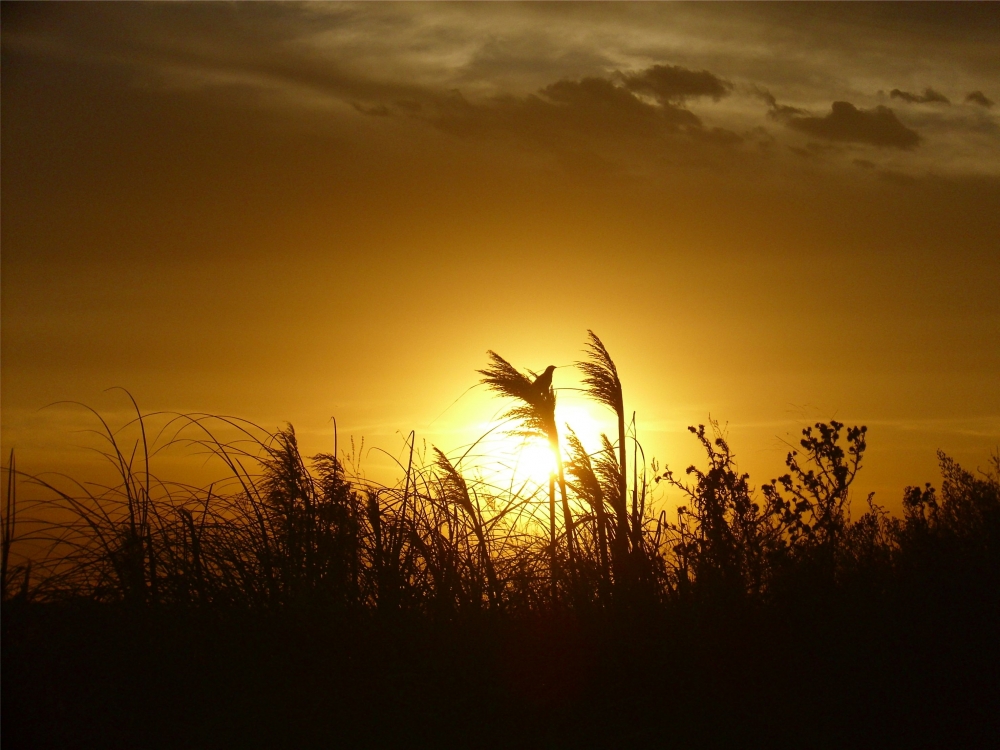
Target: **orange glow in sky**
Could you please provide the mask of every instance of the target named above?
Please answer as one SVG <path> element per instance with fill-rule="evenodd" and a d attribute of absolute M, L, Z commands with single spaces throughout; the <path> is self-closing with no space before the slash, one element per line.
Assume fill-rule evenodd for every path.
<path fill-rule="evenodd" d="M 90 417 L 60 401 L 86 402 L 119 422 L 130 417 L 117 386 L 128 387 L 145 410 L 238 415 L 272 430 L 291 421 L 306 454 L 332 450 L 334 416 L 342 447 L 354 436 L 395 456 L 409 432 L 456 457 L 495 423 L 504 405 L 476 385 L 489 348 L 524 370 L 555 364 L 560 430 L 568 421 L 592 451 L 602 431 L 618 438 L 612 416 L 574 390 L 586 330 L 594 329 L 614 357 L 645 454 L 680 470 L 700 457 L 686 426 L 718 418 L 756 485 L 782 473 L 784 455 L 804 425 L 831 419 L 869 426 L 867 461 L 855 487 L 896 509 L 904 486 L 936 479 L 937 448 L 975 468 L 1000 441 L 1000 58 L 996 4 L 54 4 L 4 4 L 2 11 L 2 451 L 16 448 L 21 469 L 86 474 L 89 457 L 79 446 Z M 523 450 L 500 429 L 468 458 L 485 472 L 484 455 L 536 484 L 548 482 L 548 448 L 532 443 Z M 376 452 L 365 459 L 371 472 L 392 472 L 393 463 Z"/>

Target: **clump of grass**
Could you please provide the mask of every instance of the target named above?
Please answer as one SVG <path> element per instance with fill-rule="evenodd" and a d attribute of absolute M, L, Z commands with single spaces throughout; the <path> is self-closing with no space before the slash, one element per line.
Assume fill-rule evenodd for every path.
<path fill-rule="evenodd" d="M 12 449 L 9 455 L 8 465 L 5 469 L 7 476 L 3 515 L 0 519 L 0 570 L 0 600 L 6 601 L 13 596 L 16 580 L 21 580 L 19 597 L 27 601 L 31 577 L 31 564 L 30 560 L 21 565 L 11 565 L 11 549 L 19 536 L 17 526 L 17 474 L 14 450 Z"/>
<path fill-rule="evenodd" d="M 630 518 L 626 503 L 628 497 L 626 423 L 623 389 L 616 365 L 602 341 L 592 330 L 588 330 L 588 340 L 585 346 L 586 360 L 578 362 L 577 366 L 584 374 L 583 381 L 587 395 L 615 412 L 618 434 L 616 455 L 611 442 L 605 435 L 601 436 L 604 448 L 597 469 L 605 480 L 607 487 L 605 497 L 613 510 L 616 524 L 612 552 L 616 580 L 621 583 L 634 576 L 639 562 L 638 558 L 642 550 L 641 525 L 644 510 L 640 508 L 640 498 L 645 499 L 645 487 L 640 491 L 637 474 L 634 483 L 632 514 Z"/>
<path fill-rule="evenodd" d="M 609 572 L 607 528 L 607 520 L 605 510 L 605 493 L 589 455 L 574 431 L 570 427 L 568 435 L 568 440 L 571 458 L 566 467 L 571 478 L 571 485 L 577 496 L 586 501 L 592 510 L 599 561 L 599 587 L 602 600 L 606 598 Z"/>
<path fill-rule="evenodd" d="M 556 397 L 551 379 L 555 366 L 549 366 L 542 375 L 531 378 L 521 373 L 497 353 L 489 351 L 490 364 L 484 369 L 479 371 L 483 377 L 481 382 L 500 395 L 515 401 L 515 405 L 506 412 L 505 418 L 519 424 L 513 432 L 525 436 L 539 435 L 547 439 L 554 456 L 561 497 L 567 552 L 571 577 L 576 567 L 574 536 L 574 523 L 569 503 L 558 431 L 555 416 Z M 555 527 L 555 497 L 554 482 L 550 481 L 550 520 L 551 568 L 553 599 L 555 595 L 557 572 L 556 534 Z"/>
<path fill-rule="evenodd" d="M 439 498 L 463 510 L 472 525 L 478 544 L 479 557 L 488 582 L 487 590 L 491 607 L 498 609 L 502 607 L 501 589 L 493 563 L 489 543 L 484 530 L 484 523 L 480 506 L 474 492 L 470 493 L 469 487 L 465 479 L 453 465 L 444 453 L 435 447 L 435 466 L 439 471 Z"/>

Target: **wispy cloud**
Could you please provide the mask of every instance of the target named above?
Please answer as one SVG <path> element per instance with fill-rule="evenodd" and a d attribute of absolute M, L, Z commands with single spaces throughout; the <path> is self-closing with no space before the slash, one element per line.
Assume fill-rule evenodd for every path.
<path fill-rule="evenodd" d="M 894 99 L 899 99 L 908 103 L 927 103 L 950 104 L 950 100 L 945 96 L 939 92 L 927 86 L 923 94 L 915 94 L 895 88 L 890 93 L 890 97 Z"/>
<path fill-rule="evenodd" d="M 966 102 L 978 105 L 987 109 L 992 107 L 994 103 L 993 101 L 985 96 L 982 91 L 976 91 L 969 93 L 965 98 Z"/>

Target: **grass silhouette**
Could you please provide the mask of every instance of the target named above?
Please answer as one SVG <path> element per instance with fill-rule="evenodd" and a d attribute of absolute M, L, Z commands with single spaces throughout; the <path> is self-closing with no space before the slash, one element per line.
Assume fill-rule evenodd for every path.
<path fill-rule="evenodd" d="M 867 448 L 867 430 L 833 421 L 808 427 L 786 459 L 787 472 L 754 490 L 717 423 L 690 427 L 707 460 L 683 474 L 646 465 L 636 439 L 628 482 L 624 400 L 617 368 L 599 337 L 589 331 L 582 371 L 587 394 L 617 415 L 617 442 L 602 434 L 600 450 L 591 455 L 568 424 L 563 457 L 551 378 L 524 375 L 492 351 L 481 381 L 512 404 L 505 414 L 516 434 L 546 437 L 558 467 L 548 489 L 493 485 L 438 448 L 419 450 L 411 432 L 395 484 L 373 483 L 358 470 L 355 451 L 303 457 L 292 426 L 271 433 L 242 420 L 201 414 L 151 415 L 140 412 L 117 431 L 96 413 L 104 458 L 117 478 L 104 485 L 20 473 L 10 453 L 2 524 L 4 739 L 14 746 L 177 746 L 182 736 L 158 733 L 177 709 L 175 690 L 219 702 L 221 714 L 198 708 L 190 726 L 204 746 L 322 744 L 337 736 L 354 745 L 407 741 L 464 746 L 609 746 L 648 741 L 684 746 L 768 743 L 837 747 L 875 738 L 878 744 L 980 745 L 997 738 L 997 687 L 978 687 L 1000 664 L 1000 452 L 978 476 L 939 453 L 943 483 L 904 489 L 902 518 L 893 517 L 868 498 L 866 512 L 852 518 L 849 493 Z M 179 444 L 220 463 L 227 474 L 205 488 L 159 479 L 152 468 L 161 451 Z M 646 504 L 652 487 L 663 482 L 687 498 L 673 519 Z M 124 706 L 121 726 L 103 718 L 97 698 Z M 380 726 L 379 712 L 388 700 L 399 727 Z M 943 713 L 919 712 L 931 692 Z M 133 700 L 134 690 L 150 693 L 149 704 Z M 657 711 L 636 713 L 654 695 Z M 816 705 L 795 702 L 808 690 Z M 563 517 L 556 519 L 556 481 Z M 660 714 L 673 723 L 665 736 Z"/>
<path fill-rule="evenodd" d="M 505 418 L 519 424 L 513 432 L 526 437 L 537 435 L 546 438 L 554 456 L 561 498 L 570 578 L 575 577 L 577 564 L 574 539 L 574 523 L 569 503 L 555 413 L 556 398 L 552 383 L 553 366 L 549 366 L 543 374 L 530 379 L 493 351 L 489 351 L 490 364 L 479 373 L 483 375 L 482 382 L 499 395 L 515 400 L 516 404 L 505 414 Z M 555 513 L 555 493 L 554 482 L 550 479 L 550 560 L 553 602 L 556 596 L 558 572 L 556 546 Z"/>

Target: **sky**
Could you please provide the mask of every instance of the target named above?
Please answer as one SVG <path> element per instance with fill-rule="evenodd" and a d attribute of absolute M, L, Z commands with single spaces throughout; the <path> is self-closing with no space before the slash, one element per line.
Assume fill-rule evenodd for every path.
<path fill-rule="evenodd" d="M 782 473 L 784 455 L 803 427 L 819 420 L 868 425 L 869 450 L 855 489 L 896 510 L 904 486 L 937 480 L 935 451 L 943 450 L 974 470 L 1000 443 L 1000 6 L 994 4 L 585 4 L 3 3 L 2 8 L 2 338 L 0 394 L 3 455 L 15 448 L 21 470 L 87 473 L 93 416 L 72 402 L 87 404 L 118 425 L 128 419 L 127 388 L 144 411 L 237 415 L 271 430 L 292 422 L 306 453 L 332 450 L 334 416 L 340 447 L 364 436 L 366 470 L 386 473 L 409 433 L 454 454 L 495 424 L 504 406 L 476 384 L 490 349 L 534 372 L 555 363 L 561 415 L 591 446 L 610 416 L 583 400 L 572 363 L 581 358 L 588 328 L 601 337 L 618 365 L 643 451 L 678 471 L 700 457 L 686 426 L 717 419 L 756 486 Z"/>

